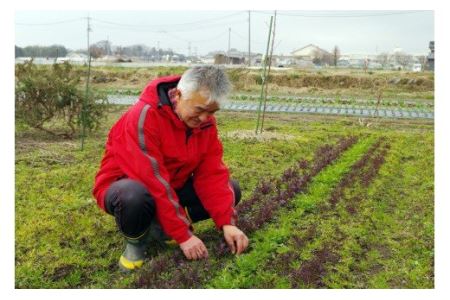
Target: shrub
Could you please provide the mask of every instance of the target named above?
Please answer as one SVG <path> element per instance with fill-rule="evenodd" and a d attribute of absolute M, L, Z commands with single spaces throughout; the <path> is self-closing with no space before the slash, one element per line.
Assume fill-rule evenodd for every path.
<path fill-rule="evenodd" d="M 74 71 L 72 66 L 68 63 L 52 65 L 50 69 L 40 68 L 31 61 L 23 64 L 17 64 L 15 71 L 15 95 L 16 119 L 22 121 L 31 127 L 48 132 L 53 135 L 59 135 L 71 138 L 78 132 L 78 128 L 81 123 L 81 113 L 84 105 L 84 122 L 85 126 L 89 131 L 97 128 L 105 114 L 107 107 L 107 96 L 91 90 L 87 99 L 86 98 L 79 73 Z M 58 134 L 56 131 L 56 126 L 49 126 L 49 123 L 58 123 Z"/>

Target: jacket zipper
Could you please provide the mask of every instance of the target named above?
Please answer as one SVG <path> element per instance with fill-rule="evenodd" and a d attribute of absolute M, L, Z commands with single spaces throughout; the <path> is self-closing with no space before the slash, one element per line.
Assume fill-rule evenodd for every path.
<path fill-rule="evenodd" d="M 191 135 L 192 137 L 192 129 L 188 128 L 190 129 L 187 129 L 185 133 L 186 133 L 185 137 L 187 138 L 185 138 L 186 152 L 187 156 L 189 157 L 189 149 L 188 142 Z M 182 168 L 183 167 L 178 167 L 180 168 L 177 168 L 174 174 L 174 177 L 179 173 Z"/>
<path fill-rule="evenodd" d="M 188 142 L 188 141 L 190 137 L 192 134 L 193 133 L 191 128 L 190 128 L 186 130 L 186 136 L 185 143 L 187 146 Z"/>

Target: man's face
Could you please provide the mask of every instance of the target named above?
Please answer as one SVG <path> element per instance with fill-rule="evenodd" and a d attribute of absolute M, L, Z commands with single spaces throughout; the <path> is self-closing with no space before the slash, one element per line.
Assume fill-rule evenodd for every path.
<path fill-rule="evenodd" d="M 209 116 L 213 114 L 220 109 L 219 105 L 215 102 L 211 102 L 207 104 L 209 97 L 209 92 L 205 90 L 200 91 L 192 92 L 187 98 L 178 91 L 177 92 L 177 101 L 176 112 L 188 127 L 193 128 L 199 127 L 201 123 L 205 122 Z"/>

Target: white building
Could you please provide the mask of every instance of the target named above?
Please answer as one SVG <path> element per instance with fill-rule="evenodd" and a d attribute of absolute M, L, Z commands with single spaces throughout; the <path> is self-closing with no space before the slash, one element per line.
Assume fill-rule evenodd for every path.
<path fill-rule="evenodd" d="M 311 61 L 318 56 L 321 57 L 328 55 L 332 55 L 329 52 L 315 45 L 311 44 L 308 45 L 298 49 L 291 52 L 291 55 L 295 57 L 296 59 L 309 60 Z"/>

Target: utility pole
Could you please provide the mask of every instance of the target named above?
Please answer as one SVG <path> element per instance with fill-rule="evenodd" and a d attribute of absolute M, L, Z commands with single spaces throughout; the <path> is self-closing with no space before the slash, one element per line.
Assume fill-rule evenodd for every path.
<path fill-rule="evenodd" d="M 57 62 L 57 60 L 59 56 L 59 49 L 57 46 L 56 51 L 56 56 L 54 60 L 54 64 L 58 63 Z"/>
<path fill-rule="evenodd" d="M 191 42 L 188 42 L 188 57 L 191 57 Z"/>
<path fill-rule="evenodd" d="M 261 108 L 263 99 L 264 87 L 266 83 L 267 76 L 266 72 L 268 55 L 269 51 L 270 42 L 272 30 L 273 16 L 271 16 L 270 21 L 268 37 L 266 51 L 265 56 L 263 62 L 263 72 L 261 76 L 262 81 L 261 86 L 261 91 L 260 100 L 258 108 L 257 122 L 255 132 L 255 134 L 258 134 L 260 124 L 260 120 Z"/>
<path fill-rule="evenodd" d="M 230 51 L 231 44 L 230 41 L 231 43 L 231 28 L 229 28 L 229 32 L 228 43 L 228 55 Z"/>
<path fill-rule="evenodd" d="M 230 64 L 231 60 L 229 56 L 230 55 L 230 51 L 231 43 L 230 44 L 231 38 L 231 28 L 229 28 L 228 44 L 227 59 L 227 63 Z"/>
<path fill-rule="evenodd" d="M 157 58 L 158 62 L 161 60 L 160 55 L 160 41 L 157 41 Z"/>
<path fill-rule="evenodd" d="M 89 83 L 90 79 L 91 63 L 90 42 L 90 33 L 92 29 L 90 25 L 90 18 L 88 14 L 87 21 L 87 44 L 88 64 L 88 68 L 86 84 L 85 97 L 81 111 L 81 123 L 82 127 L 81 142 L 81 150 L 85 149 L 84 148 L 84 142 L 86 130 L 86 106 L 89 95 Z"/>
<path fill-rule="evenodd" d="M 248 66 L 251 66 L 251 12 L 249 9 L 248 14 Z"/>
<path fill-rule="evenodd" d="M 273 54 L 275 37 L 276 21 L 277 13 L 275 9 L 274 14 L 273 24 L 272 35 L 271 48 L 269 58 L 269 64 L 268 68 L 267 77 L 269 76 L 271 68 Z M 262 115 L 262 119 L 261 123 L 260 132 L 262 133 L 264 123 L 266 107 L 267 97 L 267 91 L 268 85 L 266 82 L 265 86 L 264 99 L 264 103 Z"/>

